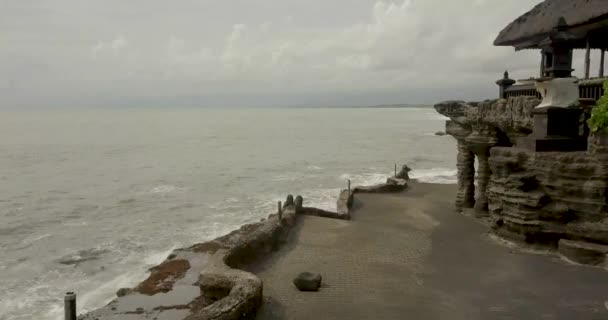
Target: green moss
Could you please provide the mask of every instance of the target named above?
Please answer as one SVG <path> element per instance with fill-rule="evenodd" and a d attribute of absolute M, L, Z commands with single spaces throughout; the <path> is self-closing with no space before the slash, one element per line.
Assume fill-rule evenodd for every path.
<path fill-rule="evenodd" d="M 592 132 L 598 132 L 608 134 L 608 80 L 604 84 L 605 94 L 598 100 L 595 108 L 593 109 L 591 118 L 588 120 L 588 124 Z"/>

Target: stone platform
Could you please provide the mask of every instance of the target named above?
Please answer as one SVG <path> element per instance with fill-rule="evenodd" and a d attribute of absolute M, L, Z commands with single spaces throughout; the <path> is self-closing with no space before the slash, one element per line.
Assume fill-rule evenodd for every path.
<path fill-rule="evenodd" d="M 357 194 L 351 221 L 347 221 L 301 216 L 287 245 L 266 259 L 248 268 L 264 281 L 264 304 L 258 315 L 258 319 L 514 319 L 608 319 L 608 273 L 600 268 L 575 265 L 562 260 L 553 254 L 531 254 L 503 244 L 487 234 L 488 227 L 454 211 L 453 203 L 458 187 L 447 185 L 415 184 L 406 192 L 397 194 Z M 318 293 L 299 292 L 292 284 L 292 278 L 302 271 L 318 272 L 322 274 L 324 284 Z"/>

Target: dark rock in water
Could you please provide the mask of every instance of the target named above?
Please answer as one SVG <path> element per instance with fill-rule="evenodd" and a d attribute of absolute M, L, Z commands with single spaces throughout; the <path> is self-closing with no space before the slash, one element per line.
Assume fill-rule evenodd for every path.
<path fill-rule="evenodd" d="M 132 292 L 132 289 L 128 288 L 120 288 L 116 293 L 117 297 L 122 297 L 127 295 Z"/>
<path fill-rule="evenodd" d="M 442 131 L 439 131 L 434 134 L 437 136 L 444 136 L 448 134 Z"/>
<path fill-rule="evenodd" d="M 298 195 L 295 200 L 295 207 L 296 213 L 300 212 L 302 210 L 303 206 L 303 197 L 299 195 Z"/>
<path fill-rule="evenodd" d="M 283 208 L 285 208 L 289 206 L 293 206 L 294 204 L 294 199 L 293 195 L 289 194 L 291 195 L 288 195 L 285 202 L 283 206 Z"/>
<path fill-rule="evenodd" d="M 298 275 L 293 281 L 294 285 L 301 291 L 318 291 L 321 285 L 322 278 L 320 274 L 315 274 L 308 272 L 303 272 Z"/>
<path fill-rule="evenodd" d="M 410 180 L 409 173 L 412 170 L 407 165 L 403 165 L 400 171 L 399 172 L 396 176 L 396 178 L 402 179 L 408 181 Z"/>
<path fill-rule="evenodd" d="M 559 251 L 561 255 L 575 262 L 590 265 L 604 265 L 606 261 L 606 257 L 608 253 L 608 246 L 584 242 L 561 239 L 559 242 Z"/>
<path fill-rule="evenodd" d="M 109 250 L 102 249 L 98 249 L 94 248 L 95 249 L 82 250 L 72 253 L 61 258 L 57 260 L 58 263 L 66 265 L 77 265 L 84 262 L 100 259 L 101 256 L 109 252 Z"/>

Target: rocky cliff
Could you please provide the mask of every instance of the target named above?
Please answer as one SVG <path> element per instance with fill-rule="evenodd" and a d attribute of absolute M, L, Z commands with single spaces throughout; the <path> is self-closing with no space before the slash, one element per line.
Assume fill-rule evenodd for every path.
<path fill-rule="evenodd" d="M 517 145 L 517 141 L 533 132 L 532 110 L 541 102 L 533 97 L 518 97 L 475 103 L 467 103 L 460 101 L 450 101 L 437 104 L 435 108 L 439 113 L 450 118 L 446 125 L 447 133 L 455 137 L 458 144 L 457 166 L 459 191 L 455 205 L 462 210 L 473 207 L 477 216 L 490 216 L 494 222 L 494 228 L 498 234 L 522 240 L 529 243 L 538 243 L 557 246 L 561 239 L 580 241 L 585 243 L 608 244 L 608 163 L 603 154 L 596 152 L 535 152 Z M 474 162 L 476 158 L 478 162 L 476 172 Z"/>

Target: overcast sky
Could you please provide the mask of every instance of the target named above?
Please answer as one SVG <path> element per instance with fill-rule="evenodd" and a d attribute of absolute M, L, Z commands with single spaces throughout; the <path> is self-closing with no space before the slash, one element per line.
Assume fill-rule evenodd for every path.
<path fill-rule="evenodd" d="M 470 99 L 493 98 L 498 93 L 494 81 L 508 68 L 515 79 L 538 75 L 539 51 L 514 52 L 513 48 L 499 48 L 491 45 L 500 30 L 519 15 L 532 8 L 539 0 L 265 0 L 0 0 L 0 107 L 49 107 L 239 106 L 358 105 L 396 103 L 431 103 L 450 98 Z"/>

